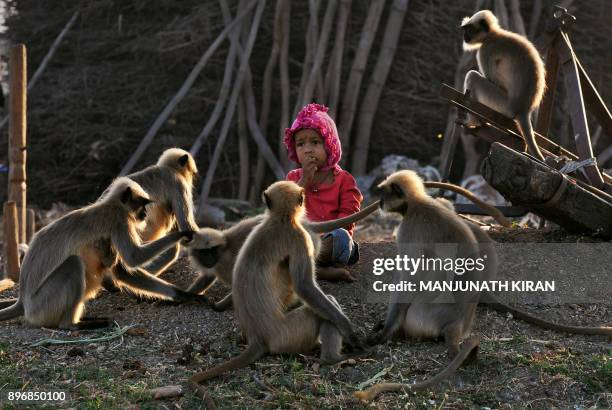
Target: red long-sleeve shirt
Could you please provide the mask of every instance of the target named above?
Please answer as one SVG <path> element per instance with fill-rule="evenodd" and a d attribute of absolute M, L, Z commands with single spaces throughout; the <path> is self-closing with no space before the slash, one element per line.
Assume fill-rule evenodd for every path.
<path fill-rule="evenodd" d="M 363 198 L 352 175 L 348 172 L 342 169 L 334 170 L 334 182 L 330 184 L 319 184 L 312 188 L 306 189 L 306 214 L 308 219 L 315 222 L 335 219 L 344 217 L 352 214 L 360 210 L 360 204 Z M 286 179 L 297 183 L 302 176 L 303 172 L 302 167 L 289 172 Z M 350 235 L 352 236 L 355 224 L 352 224 L 346 228 Z"/>

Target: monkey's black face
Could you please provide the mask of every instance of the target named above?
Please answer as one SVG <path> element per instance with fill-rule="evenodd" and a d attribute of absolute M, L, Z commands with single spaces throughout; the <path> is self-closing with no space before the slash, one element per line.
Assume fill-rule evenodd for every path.
<path fill-rule="evenodd" d="M 466 44 L 474 44 L 481 43 L 486 35 L 489 31 L 488 24 L 483 20 L 473 24 L 467 24 L 461 27 L 463 31 L 463 39 Z"/>
<path fill-rule="evenodd" d="M 380 208 L 386 211 L 391 212 L 397 212 L 401 214 L 405 214 L 406 210 L 406 202 L 403 191 L 397 184 L 393 183 L 382 186 L 380 186 L 378 191 L 380 195 Z"/>
<path fill-rule="evenodd" d="M 211 268 L 215 266 L 219 259 L 219 246 L 214 246 L 216 247 L 198 249 L 192 248 L 190 251 L 193 258 L 201 265 L 207 268 Z"/>
<path fill-rule="evenodd" d="M 137 213 L 137 218 L 139 221 L 143 221 L 145 220 L 147 215 L 146 206 L 141 206 L 143 207 L 140 207 Z"/>

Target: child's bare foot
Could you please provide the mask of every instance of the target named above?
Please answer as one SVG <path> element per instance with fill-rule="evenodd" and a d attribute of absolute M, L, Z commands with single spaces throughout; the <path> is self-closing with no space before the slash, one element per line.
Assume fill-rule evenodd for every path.
<path fill-rule="evenodd" d="M 333 281 L 341 281 L 354 282 L 356 279 L 350 272 L 348 269 L 341 267 L 331 267 L 333 266 L 325 267 L 321 267 L 317 266 L 316 271 L 317 278 L 322 280 Z"/>

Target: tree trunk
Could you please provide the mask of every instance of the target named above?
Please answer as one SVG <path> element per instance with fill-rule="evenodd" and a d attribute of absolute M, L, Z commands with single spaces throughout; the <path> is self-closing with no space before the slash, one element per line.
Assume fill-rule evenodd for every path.
<path fill-rule="evenodd" d="M 566 229 L 575 232 L 590 234 L 598 234 L 607 238 L 612 237 L 612 204 L 588 191 L 579 185 L 570 181 L 566 184 L 562 182 L 564 178 L 561 173 L 531 159 L 525 155 L 498 143 L 493 143 L 489 154 L 483 163 L 482 173 L 487 182 L 496 189 L 508 200 L 514 205 L 527 207 L 538 215 L 558 224 Z"/>
<path fill-rule="evenodd" d="M 375 38 L 377 30 L 384 7 L 384 0 L 373 0 L 370 4 L 362 30 L 360 39 L 352 65 L 342 100 L 339 131 L 342 148 L 345 153 L 341 162 L 344 165 L 348 165 L 350 154 L 350 136 L 359 96 L 362 80 L 364 74 L 372 44 Z"/>
<path fill-rule="evenodd" d="M 373 73 L 360 110 L 359 122 L 356 141 L 354 148 L 352 162 L 352 170 L 354 175 L 358 176 L 363 175 L 366 171 L 370 136 L 374 117 L 382 91 L 384 85 L 395 54 L 409 0 L 395 0 L 390 11 L 381 47 Z"/>

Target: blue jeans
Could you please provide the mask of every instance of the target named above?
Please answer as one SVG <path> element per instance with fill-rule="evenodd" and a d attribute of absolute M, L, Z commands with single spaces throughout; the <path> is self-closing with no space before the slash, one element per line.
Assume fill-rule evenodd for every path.
<path fill-rule="evenodd" d="M 359 247 L 349 234 L 348 231 L 342 228 L 339 228 L 335 230 L 322 235 L 322 239 L 324 239 L 331 236 L 333 244 L 332 253 L 332 258 L 334 263 L 340 263 L 346 265 L 354 265 L 359 259 Z"/>

